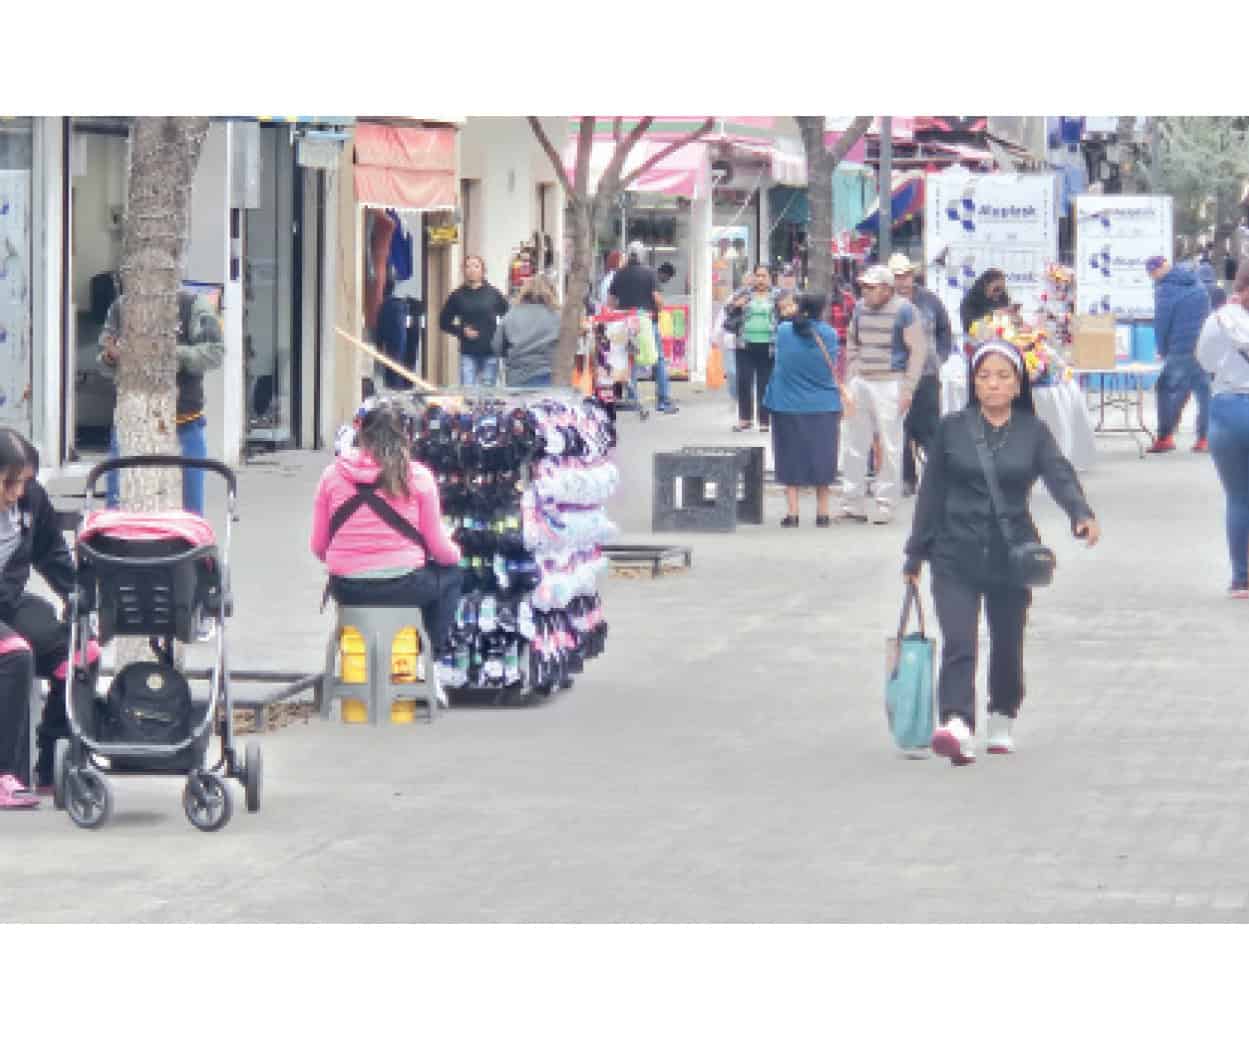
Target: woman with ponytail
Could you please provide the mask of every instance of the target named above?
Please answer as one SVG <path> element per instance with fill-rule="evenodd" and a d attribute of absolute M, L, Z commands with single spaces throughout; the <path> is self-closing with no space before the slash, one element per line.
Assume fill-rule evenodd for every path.
<path fill-rule="evenodd" d="M 315 496 L 311 552 L 326 564 L 330 575 L 330 592 L 338 603 L 348 605 L 421 607 L 433 647 L 441 649 L 449 634 L 460 592 L 459 549 L 443 528 L 437 484 L 429 470 L 412 460 L 405 418 L 398 404 L 383 401 L 365 413 L 359 426 L 359 447 L 345 451 L 323 474 Z"/>

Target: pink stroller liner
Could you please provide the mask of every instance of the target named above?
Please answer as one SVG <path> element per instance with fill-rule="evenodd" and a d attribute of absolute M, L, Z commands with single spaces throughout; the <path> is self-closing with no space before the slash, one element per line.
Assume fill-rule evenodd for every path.
<path fill-rule="evenodd" d="M 0 640 L 0 656 L 16 652 L 20 652 L 31 653 L 31 648 L 28 642 L 19 634 L 13 633 Z"/>
<path fill-rule="evenodd" d="M 101 654 L 98 642 L 92 638 L 87 645 L 87 665 L 93 665 L 99 661 Z M 68 661 L 60 663 L 53 673 L 53 677 L 57 679 L 65 679 L 68 673 Z M 77 662 L 81 667 L 82 661 L 82 653 L 80 649 L 76 657 Z"/>
<path fill-rule="evenodd" d="M 86 540 L 97 534 L 118 538 L 146 541 L 175 538 L 185 540 L 191 547 L 197 548 L 215 544 L 215 536 L 211 525 L 200 516 L 181 510 L 139 514 L 112 510 L 99 510 L 88 514 L 79 538 Z"/>

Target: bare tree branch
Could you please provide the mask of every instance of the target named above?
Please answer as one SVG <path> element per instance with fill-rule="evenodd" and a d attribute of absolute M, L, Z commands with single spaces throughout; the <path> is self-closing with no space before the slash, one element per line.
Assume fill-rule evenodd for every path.
<path fill-rule="evenodd" d="M 654 122 L 655 116 L 646 116 L 641 118 L 624 139 L 617 144 L 612 156 L 599 181 L 600 191 L 605 184 L 611 194 L 620 188 L 619 180 L 620 172 L 630 152 Z"/>
<path fill-rule="evenodd" d="M 830 154 L 834 168 L 839 164 L 870 128 L 874 117 L 870 116 L 857 116 L 845 131 L 840 136 Z"/>
<path fill-rule="evenodd" d="M 589 169 L 595 123 L 595 116 L 584 116 L 580 118 L 576 164 L 574 171 L 574 195 L 578 201 L 586 199 L 589 195 Z"/>
<path fill-rule="evenodd" d="M 617 115 L 613 120 L 612 134 L 614 142 L 618 145 L 621 140 L 623 118 Z"/>
<path fill-rule="evenodd" d="M 575 193 L 563 165 L 562 160 L 550 141 L 543 128 L 538 117 L 528 115 L 527 119 L 532 130 L 551 162 L 557 177 L 566 192 L 571 195 Z"/>
<path fill-rule="evenodd" d="M 620 181 L 619 187 L 623 188 L 657 165 L 670 155 L 687 145 L 706 135 L 714 126 L 714 117 L 708 117 L 699 128 L 657 152 Z"/>

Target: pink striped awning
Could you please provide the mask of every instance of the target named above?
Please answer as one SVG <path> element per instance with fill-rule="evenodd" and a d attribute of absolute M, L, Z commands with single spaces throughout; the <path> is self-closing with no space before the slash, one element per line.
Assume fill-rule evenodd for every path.
<path fill-rule="evenodd" d="M 382 124 L 360 123 L 355 127 L 355 160 L 354 179 L 357 202 L 374 207 L 417 210 L 452 209 L 456 206 L 456 180 L 455 129 L 447 127 L 400 127 Z"/>
<path fill-rule="evenodd" d="M 662 160 L 654 167 L 632 182 L 626 189 L 633 192 L 655 192 L 667 195 L 697 198 L 705 194 L 709 180 L 706 144 L 695 142 L 684 146 Z M 596 187 L 614 152 L 615 144 L 613 140 L 594 140 L 591 147 L 589 182 L 591 190 Z M 671 143 L 644 138 L 631 149 L 623 171 L 625 175 L 636 169 Z M 575 176 L 577 141 L 574 134 L 566 145 L 563 156 L 564 166 L 571 181 Z"/>

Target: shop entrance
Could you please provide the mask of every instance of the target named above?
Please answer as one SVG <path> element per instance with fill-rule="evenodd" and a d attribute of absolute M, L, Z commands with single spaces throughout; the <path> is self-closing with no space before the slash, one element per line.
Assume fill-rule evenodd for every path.
<path fill-rule="evenodd" d="M 244 336 L 246 439 L 249 447 L 286 448 L 296 446 L 299 435 L 296 360 L 292 345 L 299 342 L 300 313 L 293 304 L 301 273 L 296 268 L 302 254 L 298 216 L 303 209 L 295 205 L 296 186 L 303 187 L 294 162 L 289 126 L 262 124 L 259 130 L 259 207 L 246 211 L 244 223 Z"/>
<path fill-rule="evenodd" d="M 93 454 L 107 452 L 116 398 L 115 385 L 98 360 L 99 340 L 109 308 L 118 295 L 124 210 L 128 192 L 129 154 L 129 127 L 123 122 L 101 118 L 77 118 L 72 120 L 69 144 L 69 242 L 67 330 L 68 350 L 67 369 L 72 379 L 66 395 L 66 427 L 74 458 L 84 452 Z"/>
<path fill-rule="evenodd" d="M 245 211 L 243 226 L 244 271 L 243 314 L 246 438 L 249 450 L 319 447 L 320 357 L 322 282 L 325 261 L 323 223 L 325 200 L 324 175 L 317 169 L 298 165 L 293 128 L 288 124 L 261 124 L 259 128 L 259 205 Z"/>

